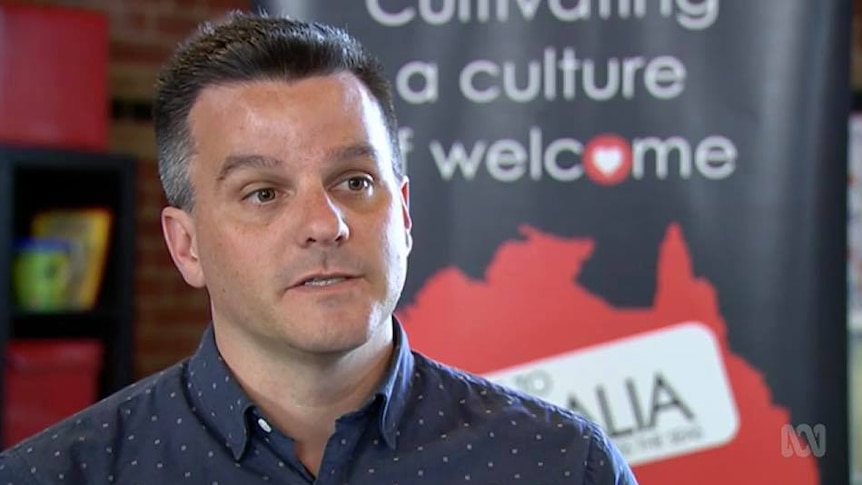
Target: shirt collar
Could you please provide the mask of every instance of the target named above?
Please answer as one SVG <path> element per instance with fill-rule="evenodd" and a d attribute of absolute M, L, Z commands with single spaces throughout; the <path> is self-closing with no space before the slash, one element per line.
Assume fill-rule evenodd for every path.
<path fill-rule="evenodd" d="M 215 341 L 211 323 L 206 329 L 196 352 L 190 359 L 187 370 L 187 377 L 190 401 L 197 409 L 197 413 L 210 429 L 214 429 L 222 438 L 236 460 L 240 459 L 246 448 L 250 434 L 247 425 L 247 417 L 254 404 L 241 388 L 219 353 Z"/>
<path fill-rule="evenodd" d="M 380 432 L 389 447 L 395 450 L 398 425 L 404 413 L 410 393 L 414 366 L 414 359 L 407 336 L 400 322 L 397 318 L 393 315 L 393 351 L 388 370 L 382 382 L 375 395 L 381 397 L 382 403 L 379 414 L 379 426 Z"/>
<path fill-rule="evenodd" d="M 205 330 L 198 348 L 189 361 L 187 369 L 187 378 L 190 400 L 203 420 L 222 437 L 236 460 L 240 459 L 246 449 L 250 435 L 248 428 L 249 410 L 254 408 L 254 404 L 241 388 L 219 353 L 215 341 L 213 328 L 211 323 Z M 410 392 L 414 365 L 414 358 L 407 337 L 400 322 L 393 315 L 393 350 L 388 370 L 373 397 L 381 402 L 378 415 L 379 431 L 390 448 L 395 449 L 398 425 L 404 413 Z"/>

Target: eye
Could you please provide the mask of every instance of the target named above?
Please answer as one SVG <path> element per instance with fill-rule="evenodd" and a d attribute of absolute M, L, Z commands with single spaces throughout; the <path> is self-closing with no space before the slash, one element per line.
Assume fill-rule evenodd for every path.
<path fill-rule="evenodd" d="M 246 196 L 246 199 L 250 199 L 251 201 L 259 204 L 263 204 L 275 200 L 277 195 L 275 190 L 271 188 L 262 188 L 264 189 L 259 189 L 252 192 Z"/>
<path fill-rule="evenodd" d="M 372 179 L 367 176 L 352 176 L 343 182 L 348 190 L 355 192 L 359 192 L 368 190 L 372 185 Z"/>

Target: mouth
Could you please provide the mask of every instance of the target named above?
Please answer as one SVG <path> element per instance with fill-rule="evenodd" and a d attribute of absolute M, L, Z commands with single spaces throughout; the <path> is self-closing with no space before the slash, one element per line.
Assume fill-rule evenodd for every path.
<path fill-rule="evenodd" d="M 330 276 L 326 277 L 315 277 L 305 280 L 297 286 L 314 287 L 323 287 L 333 285 L 347 280 L 350 277 L 342 276 Z"/>
<path fill-rule="evenodd" d="M 323 288 L 337 285 L 356 278 L 356 276 L 348 274 L 319 274 L 315 275 L 312 275 L 301 278 L 292 288 Z"/>

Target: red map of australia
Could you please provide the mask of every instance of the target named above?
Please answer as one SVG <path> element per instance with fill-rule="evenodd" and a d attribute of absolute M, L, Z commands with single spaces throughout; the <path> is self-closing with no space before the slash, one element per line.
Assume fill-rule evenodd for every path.
<path fill-rule="evenodd" d="M 562 238 L 525 226 L 520 230 L 526 239 L 505 243 L 498 249 L 482 280 L 473 280 L 456 268 L 444 268 L 428 280 L 411 303 L 398 311 L 414 348 L 444 362 L 477 374 L 485 373 L 667 327 L 683 321 L 697 321 L 709 326 L 718 341 L 739 417 L 739 432 L 724 445 L 633 467 L 641 485 L 659 485 L 668 483 L 817 485 L 817 466 L 814 457 L 782 456 L 780 428 L 790 422 L 787 410 L 772 403 L 770 392 L 760 372 L 730 350 L 726 338 L 727 328 L 718 306 L 719 295 L 708 280 L 694 276 L 689 251 L 679 226 L 670 226 L 659 249 L 656 291 L 652 306 L 644 308 L 617 308 L 576 283 L 581 269 L 595 246 L 591 240 Z"/>

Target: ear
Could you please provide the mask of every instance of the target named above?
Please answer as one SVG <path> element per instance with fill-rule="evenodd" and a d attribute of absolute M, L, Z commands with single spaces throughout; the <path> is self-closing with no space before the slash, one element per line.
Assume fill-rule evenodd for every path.
<path fill-rule="evenodd" d="M 412 237 L 411 233 L 412 225 L 412 221 L 409 210 L 409 180 L 407 176 L 404 176 L 401 183 L 400 192 L 401 198 L 402 216 L 406 234 L 406 242 L 408 253 L 412 247 Z"/>
<path fill-rule="evenodd" d="M 162 210 L 161 217 L 162 229 L 169 252 L 175 265 L 189 285 L 196 288 L 203 288 L 206 284 L 199 258 L 193 217 L 184 210 L 174 207 L 166 207 Z"/>

